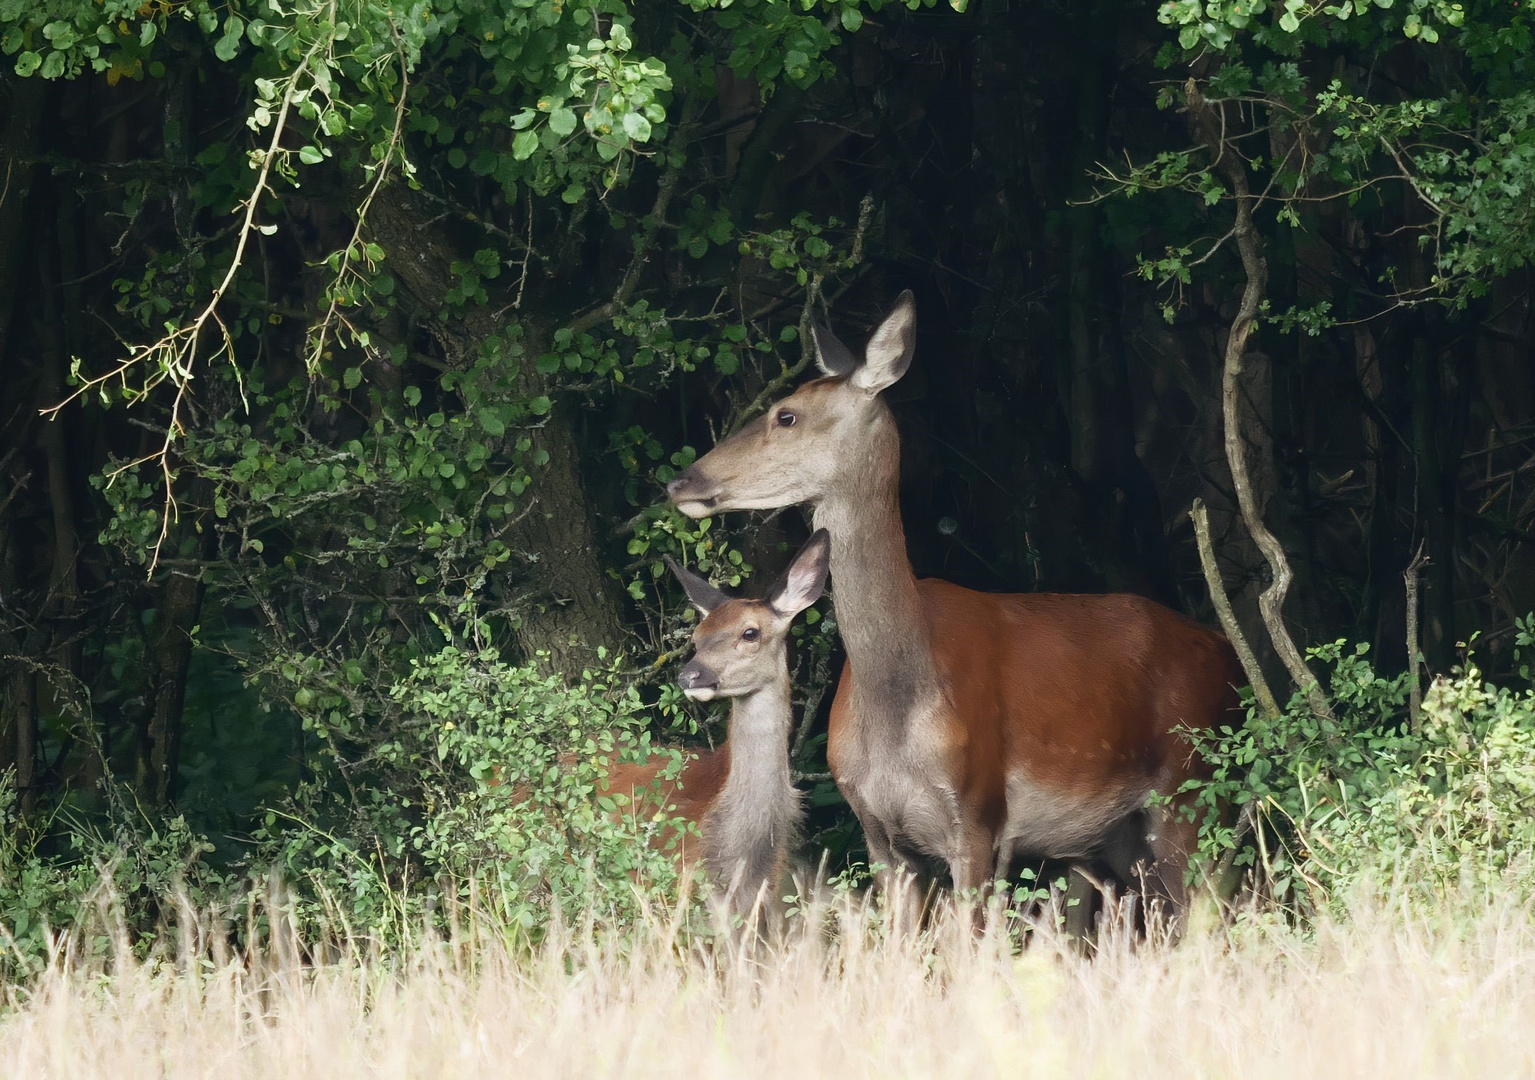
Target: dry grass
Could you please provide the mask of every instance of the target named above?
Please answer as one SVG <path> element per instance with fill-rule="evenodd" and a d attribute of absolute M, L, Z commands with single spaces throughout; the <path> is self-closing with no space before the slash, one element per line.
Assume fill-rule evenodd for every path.
<path fill-rule="evenodd" d="M 70 969 L 64 963 L 27 990 L 12 988 L 0 1019 L 0 1075 L 33 1078 L 133 1078 L 564 1077 L 677 1075 L 740 1078 L 1046 1076 L 1270 1077 L 1535 1075 L 1535 924 L 1511 905 L 1443 919 L 1442 926 L 1373 911 L 1307 935 L 1250 921 L 1235 933 L 1192 937 L 1176 950 L 1130 949 L 1110 941 L 1092 963 L 1077 959 L 1046 934 L 1020 957 L 1001 939 L 942 931 L 914 943 L 889 943 L 868 932 L 803 935 L 773 954 L 748 960 L 679 949 L 658 929 L 624 959 L 586 933 L 565 931 L 530 959 L 473 940 L 422 946 L 406 964 L 346 960 L 307 970 L 271 961 L 203 963 L 196 978 L 172 965 L 127 964 L 111 975 Z"/>

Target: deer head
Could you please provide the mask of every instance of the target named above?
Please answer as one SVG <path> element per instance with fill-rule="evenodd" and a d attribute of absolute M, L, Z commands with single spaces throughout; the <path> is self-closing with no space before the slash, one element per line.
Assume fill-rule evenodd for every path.
<path fill-rule="evenodd" d="M 718 697 L 744 697 L 787 678 L 786 640 L 793 618 L 816 601 L 825 589 L 831 547 L 827 530 L 819 530 L 811 536 L 763 599 L 731 598 L 697 574 L 666 559 L 693 604 L 704 616 L 693 632 L 694 656 L 680 671 L 677 681 L 689 699 L 705 701 Z"/>
<path fill-rule="evenodd" d="M 816 504 L 839 493 L 855 494 L 868 483 L 889 480 L 899 468 L 899 442 L 893 419 L 879 393 L 903 377 L 914 355 L 915 305 L 910 290 L 900 294 L 892 310 L 874 330 L 860 361 L 829 329 L 817 327 L 814 334 L 818 365 L 824 376 L 805 384 L 696 461 L 668 485 L 668 495 L 683 513 L 695 519 L 730 510 L 772 509 L 805 503 Z"/>

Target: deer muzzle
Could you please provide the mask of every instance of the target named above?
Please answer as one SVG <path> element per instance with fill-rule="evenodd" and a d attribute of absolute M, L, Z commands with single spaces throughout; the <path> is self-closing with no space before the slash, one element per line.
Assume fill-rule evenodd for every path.
<path fill-rule="evenodd" d="M 692 518 L 701 518 L 709 515 L 716 507 L 718 496 L 718 485 L 705 477 L 694 464 L 678 475 L 667 486 L 667 494 L 681 512 Z"/>
<path fill-rule="evenodd" d="M 715 696 L 719 685 L 719 676 L 696 658 L 684 666 L 679 673 L 677 681 L 686 696 L 692 700 L 708 701 Z"/>

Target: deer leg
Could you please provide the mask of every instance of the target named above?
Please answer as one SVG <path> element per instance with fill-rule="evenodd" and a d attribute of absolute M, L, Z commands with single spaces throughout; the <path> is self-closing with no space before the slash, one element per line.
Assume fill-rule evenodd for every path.
<path fill-rule="evenodd" d="M 916 864 L 897 850 L 888 832 L 880 822 L 871 818 L 863 822 L 871 865 L 875 866 L 875 879 L 878 889 L 891 916 L 893 929 L 898 935 L 909 936 L 915 933 L 920 923 L 922 908 L 922 897 Z"/>
<path fill-rule="evenodd" d="M 1093 929 L 1094 904 L 1098 891 L 1092 880 L 1074 866 L 1067 871 L 1067 886 L 1064 898 L 1064 933 L 1080 949 L 1087 949 Z"/>
<path fill-rule="evenodd" d="M 1170 942 L 1175 943 L 1181 935 L 1188 906 L 1186 876 L 1189 863 L 1197 848 L 1199 826 L 1197 819 L 1192 821 L 1182 812 L 1187 800 L 1149 809 L 1146 839 L 1152 858 L 1144 870 L 1144 901 L 1147 917 L 1148 931 L 1159 922 L 1166 930 Z"/>
<path fill-rule="evenodd" d="M 987 895 L 993 880 L 996 861 L 995 840 L 989 831 L 981 828 L 968 828 L 957 839 L 954 852 L 947 860 L 952 880 L 955 902 L 961 909 L 967 911 L 977 930 L 984 929 Z"/>
<path fill-rule="evenodd" d="M 1132 891 L 1144 910 L 1146 902 L 1146 874 L 1155 861 L 1155 855 L 1148 841 L 1148 811 L 1138 810 L 1129 814 L 1114 826 L 1105 837 L 1096 854 L 1122 886 Z"/>

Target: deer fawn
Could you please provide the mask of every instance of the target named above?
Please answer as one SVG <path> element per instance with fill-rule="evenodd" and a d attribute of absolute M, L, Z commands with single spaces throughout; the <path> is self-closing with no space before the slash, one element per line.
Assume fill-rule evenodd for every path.
<path fill-rule="evenodd" d="M 658 799 L 700 828 L 702 858 L 709 877 L 733 914 L 749 915 L 757 904 L 771 907 L 802 818 L 801 798 L 792 781 L 789 754 L 792 714 L 786 644 L 793 619 L 821 596 L 826 583 L 831 545 L 824 529 L 813 534 L 763 600 L 730 598 L 699 575 L 667 560 L 691 601 L 704 616 L 693 632 L 694 657 L 679 672 L 678 683 L 690 700 L 707 701 L 719 696 L 732 699 L 728 737 L 720 747 L 687 761 L 674 781 L 656 781 L 663 763 L 617 765 L 610 774 L 610 789 Z"/>
<path fill-rule="evenodd" d="M 906 922 L 917 917 L 911 877 L 920 854 L 946 860 L 956 889 L 979 888 L 1022 856 L 1100 861 L 1178 918 L 1186 906 L 1185 875 L 1198 827 L 1178 812 L 1186 802 L 1147 809 L 1152 791 L 1174 795 L 1199 766 L 1178 727 L 1208 728 L 1237 706 L 1241 670 L 1226 639 L 1172 610 L 1135 595 L 984 594 L 935 579 L 916 580 L 908 560 L 898 502 L 900 437 L 882 392 L 906 373 L 914 351 L 915 306 L 907 291 L 874 331 L 861 361 L 827 329 L 815 334 L 821 378 L 808 382 L 695 462 L 667 487 L 671 499 L 690 517 L 809 503 L 816 528 L 829 529 L 838 621 L 847 656 L 830 715 L 828 759 L 834 778 L 863 826 L 870 855 Z"/>

